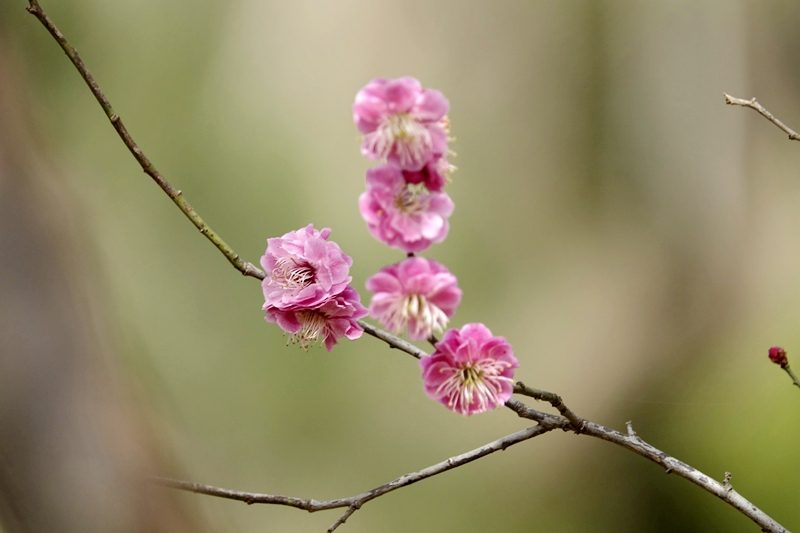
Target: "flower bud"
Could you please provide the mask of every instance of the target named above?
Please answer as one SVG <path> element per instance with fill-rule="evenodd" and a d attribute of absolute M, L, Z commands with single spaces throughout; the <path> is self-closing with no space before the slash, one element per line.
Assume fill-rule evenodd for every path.
<path fill-rule="evenodd" d="M 788 359 L 785 351 L 782 347 L 774 346 L 769 349 L 769 358 L 772 362 L 781 366 L 782 367 L 786 367 L 788 364 Z"/>

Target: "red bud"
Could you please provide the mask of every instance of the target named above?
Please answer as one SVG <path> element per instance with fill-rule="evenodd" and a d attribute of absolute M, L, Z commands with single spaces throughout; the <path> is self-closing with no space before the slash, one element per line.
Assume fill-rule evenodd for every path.
<path fill-rule="evenodd" d="M 788 359 L 785 350 L 781 347 L 776 346 L 769 349 L 769 359 L 774 363 L 784 367 L 788 364 Z"/>

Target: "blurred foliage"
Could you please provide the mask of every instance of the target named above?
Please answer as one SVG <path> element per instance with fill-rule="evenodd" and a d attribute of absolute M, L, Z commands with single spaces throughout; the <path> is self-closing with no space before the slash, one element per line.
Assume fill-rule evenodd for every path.
<path fill-rule="evenodd" d="M 403 256 L 371 239 L 356 209 L 366 167 L 349 111 L 355 92 L 373 77 L 412 75 L 449 96 L 458 171 L 448 189 L 456 204 L 448 240 L 423 254 L 447 264 L 466 293 L 453 326 L 479 320 L 514 344 L 522 364 L 517 376 L 532 385 L 558 392 L 582 416 L 620 429 L 630 418 L 641 437 L 719 480 L 729 470 L 735 488 L 788 528 L 798 528 L 800 395 L 765 355 L 777 343 L 800 358 L 800 209 L 800 148 L 754 112 L 723 105 L 722 91 L 758 100 L 790 125 L 800 129 L 800 7 L 790 0 L 689 2 L 404 0 L 124 2 L 44 0 L 43 7 L 80 53 L 140 146 L 207 221 L 241 256 L 256 262 L 267 239 L 308 224 L 333 228 L 332 238 L 354 259 L 354 284 L 368 302 L 363 283 L 377 269 Z M 463 419 L 424 398 L 415 361 L 369 338 L 340 344 L 332 354 L 287 347 L 278 327 L 264 323 L 258 282 L 238 275 L 138 168 L 67 59 L 19 0 L 0 3 L 1 29 L 23 68 L 19 71 L 49 163 L 62 171 L 80 224 L 94 244 L 94 275 L 123 348 L 117 360 L 142 386 L 181 462 L 177 470 L 194 481 L 240 489 L 323 499 L 349 496 L 517 430 L 525 423 L 504 411 Z M 341 531 L 754 531 L 746 519 L 710 495 L 619 448 L 570 435 L 550 434 L 372 502 L 348 521 Z M 239 531 L 323 531 L 338 515 L 241 504 L 186 494 L 198 500 L 212 529 Z"/>

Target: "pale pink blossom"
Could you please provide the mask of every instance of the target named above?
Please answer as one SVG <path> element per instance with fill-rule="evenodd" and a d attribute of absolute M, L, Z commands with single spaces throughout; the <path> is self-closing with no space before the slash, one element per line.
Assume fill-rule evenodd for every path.
<path fill-rule="evenodd" d="M 331 231 L 328 227 L 321 230 L 315 230 L 311 223 L 307 227 L 292 231 L 279 238 L 269 238 L 266 253 L 261 259 L 261 264 L 266 273 L 266 278 L 261 282 L 265 300 L 264 309 L 314 308 L 342 292 L 352 279 L 348 274 L 353 259 L 343 253 L 337 244 L 326 240 Z"/>
<path fill-rule="evenodd" d="M 360 302 L 358 291 L 347 285 L 340 294 L 331 298 L 315 309 L 305 308 L 280 309 L 273 307 L 268 308 L 265 319 L 269 322 L 277 323 L 283 330 L 291 334 L 288 342 L 300 344 L 302 348 L 307 350 L 309 346 L 323 342 L 330 353 L 338 338 L 345 337 L 351 340 L 359 338 L 364 331 L 355 320 L 367 315 L 368 311 Z"/>
<path fill-rule="evenodd" d="M 374 237 L 390 246 L 398 248 L 408 253 L 420 252 L 445 239 L 450 228 L 447 219 L 452 213 L 455 205 L 446 193 L 428 191 L 423 185 L 409 184 L 404 180 L 401 170 L 389 164 L 383 164 L 368 170 L 366 175 L 367 189 L 359 198 L 360 209 L 363 217 L 366 221 L 370 232 Z"/>
<path fill-rule="evenodd" d="M 441 341 L 435 344 L 436 349 L 433 354 L 421 358 L 420 363 L 425 392 L 432 399 L 441 403 L 450 409 L 467 416 L 502 406 L 511 397 L 513 390 L 513 372 L 519 365 L 512 348 L 503 337 L 494 337 L 488 328 L 481 323 L 466 324 L 461 330 L 447 330 Z"/>
<path fill-rule="evenodd" d="M 370 306 L 371 316 L 379 320 L 382 325 L 394 333 L 399 333 L 408 326 L 408 335 L 411 340 L 422 341 L 429 339 L 434 331 L 442 332 L 454 314 L 462 296 L 462 292 L 457 285 L 457 279 L 447 268 L 433 260 L 420 257 L 410 257 L 397 264 L 385 267 L 366 281 L 366 288 L 374 293 Z"/>
<path fill-rule="evenodd" d="M 404 77 L 394 80 L 380 78 L 372 81 L 357 93 L 353 107 L 354 120 L 359 131 L 365 135 L 361 153 L 366 157 L 375 160 L 385 159 L 405 170 L 420 170 L 436 154 L 447 153 L 447 126 L 446 114 L 449 109 L 449 102 L 439 91 L 431 89 L 423 90 L 418 80 L 410 77 Z"/>

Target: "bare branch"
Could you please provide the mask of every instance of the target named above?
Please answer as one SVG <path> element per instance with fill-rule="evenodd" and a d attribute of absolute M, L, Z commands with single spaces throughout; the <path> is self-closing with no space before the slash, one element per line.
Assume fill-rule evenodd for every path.
<path fill-rule="evenodd" d="M 210 228 L 183 197 L 181 191 L 177 190 L 164 178 L 134 141 L 123 124 L 119 115 L 115 112 L 110 103 L 84 64 L 75 48 L 70 45 L 66 39 L 41 8 L 37 0 L 29 0 L 27 11 L 36 17 L 45 27 L 55 39 L 79 72 L 101 106 L 112 125 L 142 168 L 144 172 L 148 174 L 190 220 L 200 232 L 204 235 L 222 252 L 232 265 L 244 275 L 262 279 L 266 276 L 260 269 L 248 262 L 244 261 Z"/>
<path fill-rule="evenodd" d="M 322 502 L 311 499 L 306 499 L 277 495 L 272 495 L 239 491 L 215 487 L 197 483 L 193 483 L 154 476 L 149 478 L 152 482 L 160 485 L 176 489 L 195 493 L 208 495 L 245 502 L 249 505 L 258 503 L 267 504 L 282 505 L 297 508 L 311 512 L 324 509 L 320 506 Z"/>
<path fill-rule="evenodd" d="M 722 483 L 645 442 L 634 433 L 627 435 L 609 428 L 585 420 L 581 433 L 613 443 L 637 454 L 665 468 L 666 473 L 674 473 L 700 487 L 721 499 L 739 511 L 761 527 L 763 531 L 773 533 L 789 533 L 785 528 L 734 490 L 730 484 L 729 475 Z M 513 399 L 507 402 L 506 406 L 517 412 L 519 416 L 538 421 L 545 421 L 549 425 L 574 432 L 572 424 L 568 419 L 535 411 Z M 551 420 L 552 417 L 561 420 Z"/>
<path fill-rule="evenodd" d="M 362 320 L 357 320 L 357 323 L 363 328 L 366 333 L 387 343 L 390 348 L 395 348 L 405 352 L 413 356 L 418 359 L 429 354 L 414 345 L 395 336 Z"/>
<path fill-rule="evenodd" d="M 552 430 L 557 426 L 550 426 L 545 422 L 512 434 L 460 455 L 451 458 L 416 472 L 406 474 L 390 482 L 355 496 L 347 498 L 322 501 L 285 496 L 244 492 L 153 476 L 150 480 L 159 485 L 186 491 L 240 501 L 250 504 L 258 503 L 290 506 L 310 512 L 346 507 L 360 508 L 364 503 L 390 492 L 471 462 Z M 342 523 L 352 512 L 341 518 Z M 555 419 L 561 418 L 550 415 Z"/>
<path fill-rule="evenodd" d="M 663 467 L 666 473 L 675 473 L 723 500 L 749 518 L 768 533 L 790 533 L 785 528 L 733 489 L 730 483 L 730 474 L 726 473 L 724 480 L 720 482 L 645 442 L 629 427 L 629 435 L 582 419 L 580 432 L 567 417 L 537 411 L 512 398 L 505 406 L 516 412 L 518 416 L 536 421 L 537 425 L 493 442 L 463 455 L 457 456 L 417 472 L 407 474 L 391 482 L 356 496 L 342 499 L 322 501 L 284 496 L 243 492 L 162 478 L 150 478 L 157 484 L 182 490 L 241 501 L 249 504 L 258 503 L 285 505 L 313 512 L 344 507 L 350 508 L 328 531 L 335 529 L 365 503 L 384 494 L 475 460 L 523 441 L 556 429 L 583 434 L 610 442 L 635 453 Z"/>
<path fill-rule="evenodd" d="M 561 415 L 568 419 L 572 425 L 573 430 L 579 433 L 585 421 L 569 409 L 563 402 L 560 396 L 554 393 L 529 387 L 520 381 L 514 385 L 514 393 L 520 394 L 544 401 L 548 402 L 561 413 Z"/>
<path fill-rule="evenodd" d="M 757 111 L 766 118 L 787 134 L 790 140 L 800 141 L 800 136 L 794 131 L 773 115 L 757 101 L 755 97 L 749 100 L 739 98 L 723 93 L 724 95 L 726 104 L 733 105 L 737 105 L 751 108 Z"/>

